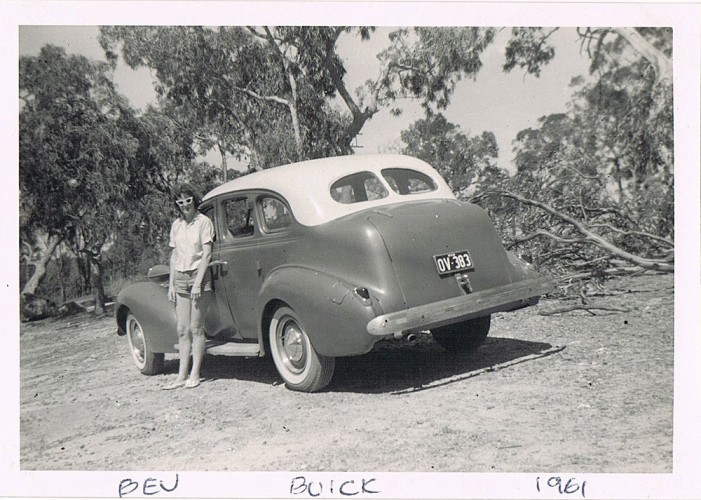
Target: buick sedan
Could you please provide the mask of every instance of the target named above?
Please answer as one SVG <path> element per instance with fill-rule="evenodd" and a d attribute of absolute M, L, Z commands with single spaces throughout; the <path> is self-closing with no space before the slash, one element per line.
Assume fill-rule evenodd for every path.
<path fill-rule="evenodd" d="M 533 305 L 554 286 L 551 280 L 540 277 L 529 265 L 505 250 L 490 219 L 481 207 L 458 200 L 436 170 L 419 159 L 398 155 L 354 155 L 291 164 L 246 175 L 218 187 L 206 195 L 199 209 L 213 221 L 216 234 L 210 267 L 215 291 L 205 321 L 208 354 L 235 356 L 271 356 L 282 379 L 289 389 L 311 392 L 321 390 L 331 382 L 336 358 L 366 354 L 380 341 L 398 339 L 429 330 L 436 342 L 449 351 L 468 351 L 481 344 L 489 333 L 492 313 Z M 165 354 L 178 352 L 174 305 L 167 300 L 168 266 L 151 268 L 148 281 L 134 283 L 120 290 L 115 307 L 119 335 L 125 335 L 135 364 L 144 375 L 161 373 Z"/>

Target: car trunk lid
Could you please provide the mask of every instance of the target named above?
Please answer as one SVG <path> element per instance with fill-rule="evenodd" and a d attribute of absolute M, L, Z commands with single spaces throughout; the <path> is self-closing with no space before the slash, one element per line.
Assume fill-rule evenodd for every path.
<path fill-rule="evenodd" d="M 390 256 L 395 273 L 403 294 L 406 307 L 413 307 L 475 291 L 483 290 L 511 282 L 507 255 L 489 217 L 477 206 L 452 200 L 430 200 L 388 206 L 373 210 L 368 219 L 379 231 Z M 467 270 L 458 272 L 449 270 L 459 264 L 467 265 Z M 443 261 L 437 263 L 435 258 L 441 256 Z"/>

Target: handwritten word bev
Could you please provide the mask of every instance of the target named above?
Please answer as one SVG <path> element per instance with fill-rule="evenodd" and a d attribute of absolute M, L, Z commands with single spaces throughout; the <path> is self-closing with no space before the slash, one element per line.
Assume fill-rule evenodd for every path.
<path fill-rule="evenodd" d="M 138 493 L 142 493 L 143 495 L 150 496 L 163 492 L 170 493 L 177 489 L 179 480 L 177 472 L 173 483 L 167 485 L 161 480 L 154 478 L 147 478 L 143 482 L 141 490 L 139 491 L 140 481 L 129 478 L 122 480 L 119 485 L 119 497 L 121 498 L 138 490 Z"/>
<path fill-rule="evenodd" d="M 305 493 L 311 497 L 317 497 L 323 494 L 326 496 L 330 495 L 349 496 L 354 496 L 360 494 L 375 494 L 380 493 L 372 483 L 377 480 L 373 478 L 369 479 L 364 478 L 359 481 L 353 480 L 336 481 L 332 480 L 327 482 L 319 481 L 312 481 L 303 476 L 299 476 L 292 479 L 290 487 L 290 495 L 304 495 Z"/>
<path fill-rule="evenodd" d="M 543 487 L 544 489 L 548 489 L 551 491 L 555 490 L 561 495 L 572 495 L 579 492 L 583 498 L 586 498 L 585 491 L 586 481 L 582 481 L 581 484 L 574 478 L 569 478 L 565 483 L 561 477 L 553 476 L 548 478 Z M 541 478 L 537 476 L 536 483 L 537 491 L 541 493 Z"/>

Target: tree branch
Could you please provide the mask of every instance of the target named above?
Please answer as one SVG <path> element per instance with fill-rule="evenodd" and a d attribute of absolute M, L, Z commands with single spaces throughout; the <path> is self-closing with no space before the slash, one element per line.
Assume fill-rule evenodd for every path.
<path fill-rule="evenodd" d="M 625 236 L 633 236 L 633 235 L 645 237 L 659 242 L 673 248 L 674 246 L 674 242 L 668 239 L 642 231 L 626 231 L 615 227 L 610 224 L 594 224 L 589 227 L 596 228 L 605 228 Z"/>
<path fill-rule="evenodd" d="M 373 98 L 371 105 L 362 110 L 346 87 L 342 74 L 333 59 L 335 52 L 335 45 L 342 31 L 340 28 L 335 31 L 335 36 L 328 41 L 324 64 L 330 75 L 334 86 L 349 110 L 353 119 L 344 131 L 344 139 L 346 146 L 350 145 L 352 141 L 358 134 L 368 119 L 378 112 L 375 92 Z"/>
<path fill-rule="evenodd" d="M 672 79 L 672 61 L 664 54 L 648 41 L 634 28 L 628 28 L 618 27 L 611 30 L 627 41 L 633 49 L 652 65 L 656 74 L 656 82 L 670 83 Z"/>
<path fill-rule="evenodd" d="M 549 316 L 580 310 L 585 311 L 594 316 L 597 314 L 593 311 L 626 312 L 630 312 L 630 309 L 621 307 L 598 305 L 591 304 L 589 305 L 577 305 L 558 307 L 550 309 L 539 310 L 539 315 L 545 316 Z"/>
<path fill-rule="evenodd" d="M 579 221 L 568 215 L 563 213 L 544 203 L 524 197 L 508 191 L 501 191 L 499 192 L 491 192 L 485 193 L 485 195 L 492 194 L 513 199 L 521 203 L 539 208 L 548 213 L 571 225 L 584 237 L 581 242 L 594 244 L 609 253 L 648 270 L 655 270 L 667 272 L 674 272 L 674 265 L 667 262 L 648 259 L 637 256 L 617 247 L 606 240 L 601 236 Z"/>
<path fill-rule="evenodd" d="M 274 102 L 283 105 L 289 108 L 290 106 L 290 101 L 286 99 L 276 96 L 270 96 L 262 95 L 254 91 L 236 86 L 232 84 L 232 89 L 242 93 L 244 93 L 258 100 L 269 102 Z"/>
<path fill-rule="evenodd" d="M 544 236 L 549 238 L 559 243 L 567 244 L 571 245 L 574 244 L 583 244 L 588 242 L 585 238 L 576 238 L 568 239 L 554 234 L 546 230 L 538 229 L 536 232 L 514 241 L 510 244 L 508 248 L 510 249 L 517 245 L 531 240 L 536 238 L 540 236 Z"/>

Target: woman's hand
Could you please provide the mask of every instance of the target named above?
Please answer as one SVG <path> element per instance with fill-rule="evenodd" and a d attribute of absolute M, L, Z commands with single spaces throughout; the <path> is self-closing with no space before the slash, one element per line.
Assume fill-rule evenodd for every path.
<path fill-rule="evenodd" d="M 201 291 L 201 285 L 194 284 L 192 287 L 191 292 L 191 299 L 194 300 L 198 300 L 201 296 L 202 292 Z"/>
<path fill-rule="evenodd" d="M 168 300 L 172 302 L 175 302 L 176 300 L 176 294 L 174 286 L 175 285 L 169 284 L 168 291 Z"/>

